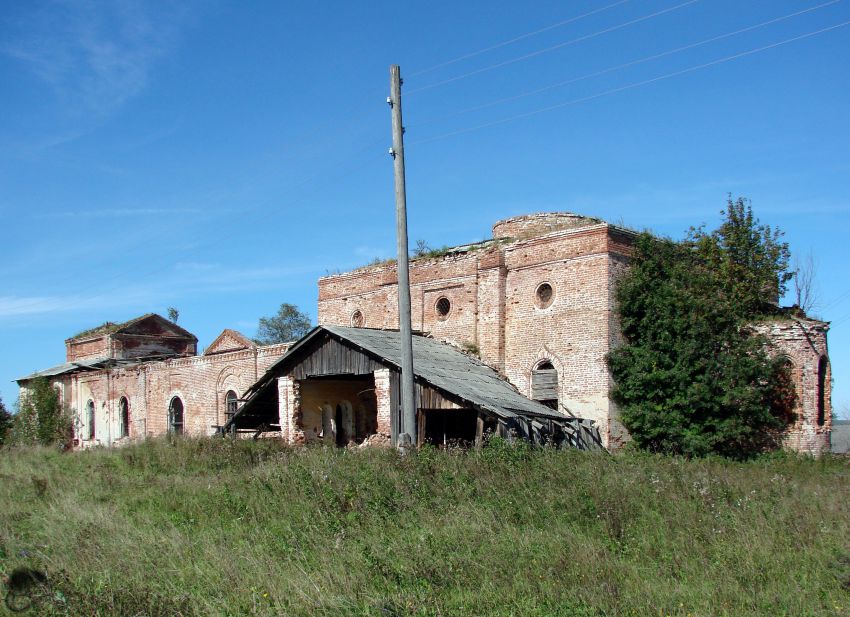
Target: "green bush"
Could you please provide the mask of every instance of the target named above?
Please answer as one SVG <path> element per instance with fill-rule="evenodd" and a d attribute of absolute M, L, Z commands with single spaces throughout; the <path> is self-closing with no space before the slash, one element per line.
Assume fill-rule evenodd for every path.
<path fill-rule="evenodd" d="M 2 398 L 0 398 L 0 447 L 7 444 L 12 430 L 14 420 L 14 416 L 8 411 L 3 403 Z"/>
<path fill-rule="evenodd" d="M 72 437 L 72 420 L 70 412 L 60 403 L 58 391 L 52 386 L 47 378 L 41 377 L 29 382 L 26 394 L 21 397 L 18 405 L 19 409 L 14 418 L 11 434 L 11 441 L 15 443 L 32 445 L 36 444 L 47 445 L 58 443 L 63 444 L 68 444 Z"/>

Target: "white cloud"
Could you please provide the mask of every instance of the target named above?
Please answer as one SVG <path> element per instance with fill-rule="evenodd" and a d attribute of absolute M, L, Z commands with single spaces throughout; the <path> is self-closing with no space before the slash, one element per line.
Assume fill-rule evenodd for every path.
<path fill-rule="evenodd" d="M 184 14 L 178 10 L 159 7 L 155 12 L 142 3 L 134 0 L 120 0 L 104 2 L 91 0 L 74 2 L 51 2 L 30 10 L 15 24 L 17 28 L 0 47 L 3 53 L 25 64 L 66 102 L 79 111 L 103 114 L 112 111 L 146 88 L 154 63 L 172 48 Z"/>
<path fill-rule="evenodd" d="M 302 266 L 286 267 L 230 267 L 212 263 L 180 262 L 163 272 L 152 272 L 153 281 L 134 281 L 132 272 L 122 279 L 105 280 L 102 286 L 91 288 L 90 293 L 73 292 L 68 294 L 42 295 L 37 296 L 13 295 L 0 296 L 0 320 L 29 316 L 76 312 L 77 311 L 127 308 L 143 312 L 151 307 L 164 306 L 180 298 L 284 288 L 291 285 L 303 285 L 302 275 L 309 275 L 315 278 L 319 273 L 315 267 Z"/>

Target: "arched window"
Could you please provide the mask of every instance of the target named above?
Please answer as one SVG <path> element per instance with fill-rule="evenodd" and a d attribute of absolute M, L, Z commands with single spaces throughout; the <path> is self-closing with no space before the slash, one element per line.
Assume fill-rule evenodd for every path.
<path fill-rule="evenodd" d="M 828 369 L 828 361 L 826 356 L 821 356 L 819 360 L 818 367 L 817 396 L 817 425 L 822 427 L 825 423 L 826 411 L 826 385 Z"/>
<path fill-rule="evenodd" d="M 95 423 L 95 406 L 93 400 L 89 400 L 86 405 L 86 419 L 87 431 L 86 435 L 88 440 L 94 440 L 96 436 Z"/>
<path fill-rule="evenodd" d="M 184 412 L 183 403 L 179 397 L 173 397 L 169 405 L 168 416 L 168 432 L 174 434 L 183 434 Z"/>
<path fill-rule="evenodd" d="M 237 400 L 238 397 L 235 391 L 229 390 L 225 396 L 225 422 L 227 422 L 233 417 L 236 412 L 238 404 Z"/>
<path fill-rule="evenodd" d="M 119 401 L 119 433 L 118 437 L 121 438 L 129 437 L 129 428 L 130 424 L 129 409 L 129 404 L 127 398 L 122 396 Z"/>
<path fill-rule="evenodd" d="M 553 409 L 558 409 L 558 376 L 557 371 L 550 361 L 542 361 L 532 372 L 532 398 Z"/>

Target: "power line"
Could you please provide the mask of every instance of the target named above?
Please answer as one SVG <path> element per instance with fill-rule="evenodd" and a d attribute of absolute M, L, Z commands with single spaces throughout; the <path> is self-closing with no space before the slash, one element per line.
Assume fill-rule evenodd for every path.
<path fill-rule="evenodd" d="M 614 66 L 522 93 L 502 98 L 431 119 L 420 122 L 413 126 L 420 126 L 470 113 L 544 92 L 619 70 L 685 51 L 782 21 L 835 4 L 842 0 L 831 0 L 822 4 L 779 17 L 727 33 L 709 38 L 704 40 Z"/>
<path fill-rule="evenodd" d="M 514 58 L 481 68 L 435 83 L 411 90 L 406 93 L 407 96 L 439 87 L 464 79 L 468 77 L 499 68 L 525 60 L 577 43 L 581 42 L 660 16 L 680 9 L 695 3 L 700 0 L 689 0 L 685 2 L 668 8 L 586 35 Z"/>
<path fill-rule="evenodd" d="M 841 301 L 850 295 L 850 289 L 842 293 L 827 304 L 823 305 L 820 309 L 822 311 L 833 306 Z"/>
<path fill-rule="evenodd" d="M 596 94 L 567 101 L 519 114 L 514 115 L 483 124 L 454 131 L 411 143 L 408 145 L 419 145 L 457 135 L 471 132 L 521 119 L 564 107 L 577 104 L 653 83 L 747 56 L 807 38 L 846 26 L 850 21 L 846 21 L 841 23 L 771 44 L 684 69 L 612 89 Z"/>
<path fill-rule="evenodd" d="M 413 77 L 480 55 L 542 33 L 554 29 L 567 25 L 623 4 L 632 0 L 620 0 L 614 3 L 574 17 L 563 20 L 537 30 L 523 34 L 513 38 L 488 47 L 477 50 L 431 66 L 427 68 L 411 73 L 408 77 Z"/>
<path fill-rule="evenodd" d="M 833 322 L 829 323 L 833 327 L 835 327 L 844 323 L 848 321 L 850 321 L 850 313 L 848 313 Z"/>

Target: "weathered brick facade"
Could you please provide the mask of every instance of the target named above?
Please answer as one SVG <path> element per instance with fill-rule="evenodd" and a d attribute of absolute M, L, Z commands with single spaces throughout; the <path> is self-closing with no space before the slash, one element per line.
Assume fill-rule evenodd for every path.
<path fill-rule="evenodd" d="M 175 399 L 179 399 L 183 410 L 183 433 L 191 435 L 211 435 L 215 426 L 224 425 L 227 409 L 227 394 L 238 398 L 288 349 L 288 344 L 259 347 L 237 332 L 226 329 L 209 347 L 203 355 L 194 355 L 196 338 L 189 333 L 181 334 L 182 342 L 177 342 L 171 332 L 150 332 L 144 335 L 144 346 L 156 356 L 172 356 L 149 361 L 143 356 L 126 353 L 128 346 L 115 343 L 129 337 L 118 332 L 67 340 L 68 360 L 72 362 L 95 358 L 103 360 L 104 367 L 96 370 L 71 370 L 49 378 L 59 390 L 62 401 L 73 411 L 75 422 L 75 442 L 77 446 L 111 445 L 129 440 L 166 434 L 169 430 L 169 409 Z M 120 415 L 124 404 L 129 417 L 126 429 Z M 146 326 L 153 326 L 149 321 L 163 320 L 158 316 L 144 316 Z M 90 406 L 93 406 L 94 430 L 90 426 Z M 25 396 L 27 380 L 23 380 L 20 387 Z"/>
<path fill-rule="evenodd" d="M 599 220 L 563 212 L 514 217 L 493 226 L 493 240 L 451 249 L 438 256 L 413 260 L 410 273 L 413 328 L 472 352 L 512 382 L 520 392 L 573 415 L 595 421 L 605 446 L 616 449 L 629 438 L 608 395 L 613 384 L 604 356 L 622 340 L 615 308 L 616 281 L 628 266 L 635 234 Z M 173 428 L 169 411 L 175 400 L 182 404 L 182 431 L 188 434 L 207 435 L 226 422 L 229 395 L 238 400 L 288 348 L 288 344 L 259 347 L 236 331 L 224 330 L 202 355 L 196 355 L 197 338 L 157 315 L 147 315 L 123 324 L 108 324 L 66 340 L 67 362 L 50 377 L 75 415 L 78 446 L 105 445 L 165 433 Z M 794 422 L 785 441 L 790 449 L 817 454 L 828 450 L 831 424 L 830 373 L 826 340 L 828 323 L 795 319 L 762 323 L 755 326 L 773 341 L 775 353 L 785 354 L 791 362 L 798 396 Z M 319 279 L 318 324 L 393 329 L 398 327 L 396 268 L 392 262 Z M 326 433 L 317 401 L 325 395 L 314 386 L 302 391 L 293 379 L 280 378 L 278 397 L 286 411 L 279 418 L 282 436 L 293 444 L 317 439 Z M 369 430 L 388 441 L 391 411 L 389 373 L 382 369 L 374 373 L 376 425 Z M 130 417 L 125 427 L 121 417 L 124 408 Z"/>
<path fill-rule="evenodd" d="M 523 393 L 535 399 L 534 372 L 542 366 L 557 371 L 557 404 L 562 411 L 596 421 L 605 446 L 616 449 L 629 438 L 608 395 L 613 384 L 604 356 L 622 341 L 615 306 L 615 288 L 618 277 L 628 266 L 634 233 L 598 220 L 567 213 L 552 213 L 516 217 L 495 223 L 491 241 L 453 248 L 439 257 L 414 259 L 410 272 L 413 328 L 460 347 L 478 351 L 480 358 L 506 376 Z M 318 319 L 321 325 L 362 325 L 379 328 L 398 328 L 396 264 L 388 263 L 319 279 Z M 826 324 L 812 322 L 804 337 L 787 322 L 779 322 L 767 333 L 798 367 L 795 377 L 802 407 L 798 422 L 788 435 L 788 447 L 816 454 L 828 448 L 829 420 L 817 426 L 816 407 L 819 357 L 826 358 Z M 825 414 L 829 418 L 829 387 L 820 394 Z"/>
<path fill-rule="evenodd" d="M 532 397 L 532 372 L 544 362 L 550 362 L 558 372 L 558 405 L 574 415 L 596 421 L 606 447 L 620 444 L 625 434 L 616 419 L 617 413 L 608 396 L 611 384 L 604 357 L 619 336 L 613 305 L 614 280 L 630 254 L 632 233 L 595 219 L 560 213 L 518 217 L 495 224 L 493 241 L 455 248 L 443 256 L 412 261 L 410 274 L 413 328 L 429 332 L 432 336 L 467 349 L 478 350 L 481 358 L 507 377 L 523 393 Z M 319 279 L 319 324 L 352 325 L 353 316 L 359 311 L 368 327 L 398 328 L 395 264 L 386 264 Z M 538 289 L 547 283 L 553 296 L 545 305 L 538 297 Z M 440 314 L 439 301 L 448 300 L 448 313 Z"/>
<path fill-rule="evenodd" d="M 773 345 L 773 353 L 783 355 L 789 362 L 797 396 L 793 417 L 793 423 L 786 433 L 785 444 L 789 449 L 812 454 L 830 452 L 830 435 L 832 427 L 831 388 L 831 371 L 828 356 L 826 333 L 829 324 L 814 320 L 794 318 L 788 320 L 764 322 L 756 325 L 756 330 L 767 336 Z"/>

